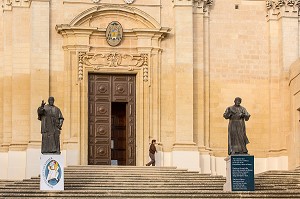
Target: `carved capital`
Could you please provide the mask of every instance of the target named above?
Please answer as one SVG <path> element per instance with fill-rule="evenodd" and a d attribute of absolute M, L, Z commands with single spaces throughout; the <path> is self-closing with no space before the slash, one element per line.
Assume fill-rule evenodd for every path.
<path fill-rule="evenodd" d="M 32 0 L 0 0 L 2 9 L 4 11 L 10 11 L 14 8 L 12 7 L 30 7 L 31 1 Z"/>
<path fill-rule="evenodd" d="M 194 0 L 194 4 L 196 8 L 200 9 L 202 13 L 208 13 L 213 5 L 214 4 L 214 0 Z"/>
<path fill-rule="evenodd" d="M 267 11 L 269 15 L 273 14 L 274 15 L 278 15 L 282 10 L 282 13 L 286 13 L 291 12 L 295 13 L 295 16 L 298 16 L 298 14 L 300 6 L 300 0 L 266 0 L 266 5 Z"/>
<path fill-rule="evenodd" d="M 79 63 L 78 64 L 78 79 L 81 80 L 83 79 L 83 69 L 84 65 L 91 66 L 95 71 L 100 70 L 103 68 L 127 68 L 128 71 L 132 71 L 140 69 L 144 70 L 143 71 L 143 77 L 144 81 L 148 81 L 148 54 L 130 54 L 114 52 L 110 53 L 92 53 L 80 52 L 78 56 Z"/>

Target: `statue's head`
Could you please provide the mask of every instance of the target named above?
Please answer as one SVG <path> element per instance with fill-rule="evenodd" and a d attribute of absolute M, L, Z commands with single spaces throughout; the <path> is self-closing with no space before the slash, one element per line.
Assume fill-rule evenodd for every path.
<path fill-rule="evenodd" d="M 54 105 L 54 97 L 49 97 L 48 100 L 49 105 L 52 106 Z"/>
<path fill-rule="evenodd" d="M 235 105 L 238 106 L 241 104 L 242 100 L 240 97 L 236 97 L 234 101 Z"/>

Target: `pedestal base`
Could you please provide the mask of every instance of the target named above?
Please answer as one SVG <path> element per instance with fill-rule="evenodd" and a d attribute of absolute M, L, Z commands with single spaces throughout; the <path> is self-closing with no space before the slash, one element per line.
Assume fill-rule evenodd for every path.
<path fill-rule="evenodd" d="M 254 156 L 248 155 L 234 155 L 230 156 L 225 159 L 226 163 L 226 182 L 223 187 L 224 192 L 225 191 L 254 191 L 255 189 L 254 176 Z"/>
<path fill-rule="evenodd" d="M 53 190 L 64 190 L 64 170 L 63 160 L 64 160 L 62 155 L 50 154 L 42 154 L 40 158 L 40 190 L 50 191 Z"/>

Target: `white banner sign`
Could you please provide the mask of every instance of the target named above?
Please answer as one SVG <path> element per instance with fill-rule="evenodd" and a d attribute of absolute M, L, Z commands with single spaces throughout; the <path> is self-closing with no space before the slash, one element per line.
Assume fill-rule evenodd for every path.
<path fill-rule="evenodd" d="M 63 162 L 63 155 L 47 154 L 48 155 L 42 154 L 40 160 L 40 190 L 48 190 L 46 191 L 53 190 L 64 190 L 64 174 L 63 167 L 64 169 Z"/>

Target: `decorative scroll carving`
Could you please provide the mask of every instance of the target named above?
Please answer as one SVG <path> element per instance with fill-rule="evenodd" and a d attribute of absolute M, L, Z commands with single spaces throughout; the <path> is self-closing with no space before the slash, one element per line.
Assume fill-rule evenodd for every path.
<path fill-rule="evenodd" d="M 143 77 L 144 81 L 148 81 L 148 55 L 146 54 L 141 54 L 141 57 L 143 61 L 143 67 L 142 65 L 143 69 Z"/>
<path fill-rule="evenodd" d="M 300 7 L 300 0 L 266 0 L 266 4 L 267 10 L 274 9 L 272 10 L 279 9 L 284 6 L 286 7 L 290 7 L 294 9 L 296 8 L 299 9 Z"/>
<path fill-rule="evenodd" d="M 78 56 L 79 56 L 78 71 L 78 79 L 81 80 L 83 79 L 83 64 L 87 65 L 88 66 L 92 66 L 94 70 L 99 70 L 102 68 L 126 68 L 130 71 L 132 71 L 141 68 L 143 69 L 143 77 L 144 81 L 148 81 L 148 54 L 122 54 L 117 52 L 109 53 L 103 54 L 105 53 L 90 53 L 80 52 Z"/>
<path fill-rule="evenodd" d="M 84 52 L 79 52 L 78 58 L 79 56 L 78 71 L 78 79 L 81 80 L 83 79 L 83 57 L 87 54 Z"/>
<path fill-rule="evenodd" d="M 203 9 L 204 14 L 205 12 L 209 12 L 210 7 L 213 5 L 214 1 L 215 0 L 194 0 L 195 6 L 198 8 Z"/>
<path fill-rule="evenodd" d="M 3 11 L 10 11 L 14 8 L 12 7 L 30 7 L 31 1 L 32 0 L 0 0 L 1 6 Z"/>

